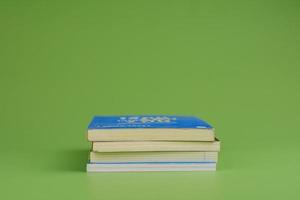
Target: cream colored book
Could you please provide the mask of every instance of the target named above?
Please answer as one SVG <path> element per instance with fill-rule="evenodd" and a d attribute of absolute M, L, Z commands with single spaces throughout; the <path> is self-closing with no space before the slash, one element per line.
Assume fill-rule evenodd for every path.
<path fill-rule="evenodd" d="M 220 143 L 218 140 L 211 142 L 198 142 L 200 141 L 194 142 L 185 142 L 171 141 L 173 142 L 167 141 L 133 141 L 129 142 L 125 141 L 119 142 L 93 142 L 92 145 L 92 151 L 99 152 L 128 152 L 151 151 L 205 151 L 214 151 L 212 152 L 220 151 Z"/>
<path fill-rule="evenodd" d="M 123 163 L 130 162 L 217 162 L 218 158 L 218 152 L 104 152 L 106 153 L 99 152 L 95 152 L 91 151 L 90 154 L 90 163 L 115 163 L 119 162 Z"/>
<path fill-rule="evenodd" d="M 213 127 L 206 122 L 196 117 L 190 116 L 157 115 L 129 115 L 127 116 L 95 116 L 90 124 L 88 128 L 87 137 L 89 141 L 213 141 L 215 137 Z"/>

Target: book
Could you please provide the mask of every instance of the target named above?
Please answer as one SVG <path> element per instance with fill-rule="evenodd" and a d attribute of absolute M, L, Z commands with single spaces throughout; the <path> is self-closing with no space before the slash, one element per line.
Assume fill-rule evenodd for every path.
<path fill-rule="evenodd" d="M 216 140 L 212 142 L 200 141 L 188 141 L 190 142 L 182 141 L 127 141 L 105 142 L 93 142 L 92 145 L 92 151 L 99 152 L 123 152 L 150 151 L 212 151 L 216 152 L 220 150 L 220 141 Z"/>
<path fill-rule="evenodd" d="M 87 166 L 87 172 L 130 172 L 149 171 L 216 171 L 216 163 L 212 162 L 189 162 L 191 163 L 185 162 L 178 162 L 176 163 L 166 162 L 164 163 L 135 163 L 127 164 L 129 163 L 119 164 L 94 164 L 88 163 Z"/>
<path fill-rule="evenodd" d="M 123 163 L 146 162 L 217 162 L 218 158 L 218 152 L 107 152 L 103 153 L 90 151 L 90 163 Z"/>
<path fill-rule="evenodd" d="M 160 115 L 128 115 L 124 116 L 95 116 L 89 126 L 87 136 L 89 141 L 213 141 L 215 137 L 213 127 L 203 120 L 196 117 L 190 116 L 161 115 Z"/>

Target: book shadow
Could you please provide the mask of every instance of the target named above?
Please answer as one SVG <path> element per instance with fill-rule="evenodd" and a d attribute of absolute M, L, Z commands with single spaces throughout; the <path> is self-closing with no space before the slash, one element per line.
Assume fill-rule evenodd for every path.
<path fill-rule="evenodd" d="M 54 160 L 55 158 L 54 166 L 50 168 L 54 171 L 59 172 L 85 172 L 86 170 L 86 164 L 88 160 L 89 152 L 89 150 L 77 149 L 78 150 L 71 149 L 69 150 L 62 150 L 56 153 Z"/>

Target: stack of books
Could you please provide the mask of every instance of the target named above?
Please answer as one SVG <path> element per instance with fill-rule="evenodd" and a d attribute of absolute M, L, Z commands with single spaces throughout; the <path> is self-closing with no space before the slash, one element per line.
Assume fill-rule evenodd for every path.
<path fill-rule="evenodd" d="M 90 172 L 152 171 L 215 171 L 218 158 L 218 153 L 220 150 L 220 141 L 216 139 L 213 127 L 206 122 L 196 117 L 190 116 L 156 115 L 131 116 L 98 116 L 94 117 L 88 128 L 88 139 L 92 144 L 89 161 L 87 164 L 87 171 Z"/>

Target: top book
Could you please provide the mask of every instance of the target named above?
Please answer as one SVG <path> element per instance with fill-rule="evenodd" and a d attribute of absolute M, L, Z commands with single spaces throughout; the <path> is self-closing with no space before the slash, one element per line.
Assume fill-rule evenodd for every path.
<path fill-rule="evenodd" d="M 215 137 L 213 127 L 206 122 L 196 117 L 192 116 L 159 115 L 125 115 L 123 116 L 95 116 L 90 124 L 88 128 L 88 140 L 91 141 L 214 141 Z"/>

